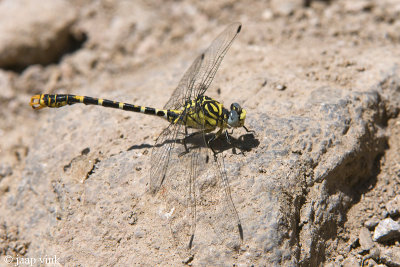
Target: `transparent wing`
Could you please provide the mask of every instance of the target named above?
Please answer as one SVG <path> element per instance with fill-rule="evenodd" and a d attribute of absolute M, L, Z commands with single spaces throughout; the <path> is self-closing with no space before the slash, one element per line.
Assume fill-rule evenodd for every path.
<path fill-rule="evenodd" d="M 192 248 L 193 243 L 193 239 L 195 236 L 196 222 L 197 218 L 196 205 L 197 191 L 196 182 L 200 172 L 200 166 L 204 166 L 205 160 L 200 152 L 201 148 L 192 148 L 190 152 L 180 157 L 183 166 L 173 172 L 178 175 L 166 182 L 166 187 L 169 192 L 165 195 L 167 198 L 165 202 L 169 204 L 169 209 L 173 211 L 169 221 L 171 231 L 176 245 L 179 249 L 181 251 Z M 198 163 L 204 161 L 203 165 Z"/>
<path fill-rule="evenodd" d="M 160 134 L 153 149 L 151 158 L 150 187 L 153 193 L 160 192 L 159 197 L 164 198 L 171 231 L 177 246 L 187 248 L 193 244 L 195 237 L 196 222 L 199 214 L 208 227 L 203 224 L 201 229 L 209 232 L 213 228 L 214 237 L 225 241 L 228 236 L 235 233 L 234 225 L 240 225 L 240 221 L 231 197 L 224 164 L 210 156 L 205 134 L 201 133 L 192 136 L 194 130 L 178 124 L 172 124 Z M 241 23 L 234 23 L 229 26 L 215 39 L 207 50 L 197 58 L 186 72 L 169 100 L 163 108 L 168 109 L 181 109 L 187 101 L 193 99 L 202 94 L 208 89 L 223 58 L 241 28 Z M 189 107 L 194 110 L 183 110 L 182 118 L 187 114 L 196 114 L 201 111 L 202 106 Z M 239 232 L 242 238 L 241 225 Z M 213 165 L 214 169 L 207 166 Z M 213 216 L 208 216 L 210 211 Z M 182 142 L 186 143 L 186 149 Z"/>
<path fill-rule="evenodd" d="M 185 102 L 190 99 L 194 99 L 199 95 L 204 94 L 210 85 L 220 65 L 223 58 L 237 35 L 241 29 L 241 23 L 237 22 L 228 26 L 211 44 L 201 55 L 197 57 L 190 67 L 183 76 L 177 87 L 164 107 L 164 109 L 178 109 L 184 106 Z"/>
<path fill-rule="evenodd" d="M 183 126 L 171 127 L 176 125 L 172 125 L 163 131 L 157 140 L 157 144 L 153 149 L 151 175 L 151 191 L 154 193 L 158 192 L 158 197 L 163 200 L 164 205 L 161 209 L 164 214 L 167 214 L 169 226 L 176 245 L 180 253 L 185 253 L 190 246 L 195 233 L 196 223 L 196 180 L 199 175 L 201 166 L 204 166 L 206 160 L 205 156 L 201 151 L 206 150 L 202 134 L 192 136 L 188 138 L 186 134 L 192 133 L 192 129 L 187 129 Z M 184 138 L 188 139 L 186 142 L 187 151 L 183 143 Z M 170 141 L 175 138 L 174 142 Z M 187 256 L 180 255 L 184 258 Z"/>
<path fill-rule="evenodd" d="M 225 166 L 223 154 L 219 154 L 214 158 L 215 162 L 215 166 L 219 179 L 220 184 L 224 195 L 225 204 L 228 208 L 223 209 L 228 213 L 224 213 L 231 227 L 226 234 L 226 236 L 234 234 L 236 231 L 236 236 L 239 236 L 241 243 L 243 240 L 243 231 L 240 219 L 231 195 L 231 191 Z"/>
<path fill-rule="evenodd" d="M 180 252 L 199 243 L 215 244 L 228 243 L 238 248 L 243 238 L 243 232 L 240 220 L 232 198 L 224 161 L 222 153 L 214 155 L 208 147 L 207 137 L 203 132 L 193 135 L 193 130 L 189 129 L 185 129 L 185 133 L 178 133 L 178 136 L 185 140 L 187 151 L 180 142 L 175 146 L 170 156 L 170 170 L 167 171 L 172 175 L 171 179 L 166 180 L 164 184 L 165 186 L 164 203 L 167 203 L 167 210 L 173 211 L 169 220 L 170 228 L 176 244 Z M 199 232 L 195 229 L 199 226 Z M 197 105 L 196 109 L 202 108 Z M 203 234 L 196 234 L 198 232 Z"/>
<path fill-rule="evenodd" d="M 216 160 L 212 154 L 211 150 L 205 147 L 196 145 L 188 150 L 191 151 L 180 158 L 181 162 L 181 166 L 171 166 L 174 174 L 173 179 L 169 179 L 165 181 L 165 193 L 161 195 L 166 206 L 166 210 L 170 212 L 169 223 L 170 229 L 176 246 L 181 253 L 186 253 L 188 248 L 196 249 L 197 245 L 206 245 L 210 247 L 225 244 L 225 247 L 236 249 L 240 246 L 243 239 L 243 232 L 240 220 L 232 198 L 230 188 L 227 177 L 222 154 L 218 155 Z"/>
<path fill-rule="evenodd" d="M 179 161 L 175 158 L 171 158 L 171 155 L 175 153 L 175 145 L 179 138 L 180 134 L 183 130 L 184 126 L 177 124 L 171 124 L 166 128 L 164 129 L 157 139 L 153 147 L 151 155 L 150 183 L 150 189 L 153 194 L 157 193 L 161 187 L 164 181 L 167 176 L 167 172 L 170 165 L 179 164 Z"/>

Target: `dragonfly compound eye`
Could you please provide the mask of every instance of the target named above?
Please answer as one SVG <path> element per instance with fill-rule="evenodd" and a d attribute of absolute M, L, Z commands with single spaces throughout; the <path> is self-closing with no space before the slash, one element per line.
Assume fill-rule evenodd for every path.
<path fill-rule="evenodd" d="M 229 114 L 228 120 L 228 124 L 233 127 L 238 127 L 239 125 L 239 115 L 237 111 L 235 110 L 231 110 Z"/>
<path fill-rule="evenodd" d="M 242 111 L 242 110 L 241 106 L 237 103 L 232 103 L 231 106 L 231 110 L 235 110 L 239 115 Z"/>

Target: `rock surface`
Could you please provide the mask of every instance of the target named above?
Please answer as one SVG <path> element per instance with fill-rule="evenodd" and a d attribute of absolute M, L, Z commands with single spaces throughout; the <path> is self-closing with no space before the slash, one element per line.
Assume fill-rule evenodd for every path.
<path fill-rule="evenodd" d="M 57 0 L 52 1 L 28 0 L 6 0 L 0 2 L 0 67 L 15 68 L 23 68 L 35 64 L 48 64 L 58 59 L 63 51 L 68 48 L 72 25 L 76 19 L 76 11 L 67 1 Z"/>
<path fill-rule="evenodd" d="M 374 241 L 383 242 L 398 238 L 400 237 L 400 224 L 390 218 L 386 218 L 380 222 L 379 223 L 375 229 L 373 237 Z"/>
<path fill-rule="evenodd" d="M 390 215 L 390 216 L 394 217 L 400 214 L 400 195 L 397 195 L 394 199 L 386 203 L 386 209 Z"/>
<path fill-rule="evenodd" d="M 367 228 L 361 228 L 359 236 L 359 240 L 361 248 L 364 251 L 368 251 L 373 248 L 374 244 L 370 233 Z"/>
<path fill-rule="evenodd" d="M 7 87 L 0 99 L 0 160 L 2 168 L 0 183 L 0 256 L 39 258 L 56 256 L 61 265 L 102 266 L 162 265 L 175 266 L 183 263 L 197 265 L 336 266 L 340 265 L 398 263 L 396 240 L 384 245 L 369 239 L 376 224 L 370 220 L 385 221 L 383 211 L 390 216 L 391 202 L 400 190 L 400 128 L 399 7 L 394 1 L 283 1 L 240 3 L 225 1 L 180 2 L 146 1 L 40 1 L 40 5 L 53 7 L 51 12 L 43 9 L 43 17 L 34 16 L 40 7 L 35 1 L 1 1 L 0 8 L 23 18 L 16 20 L 4 14 L 2 27 L 25 30 L 34 48 L 25 55 L 21 36 L 0 40 L 0 48 L 18 56 L 0 59 L 2 67 L 16 65 L 26 69 L 21 72 L 2 70 L 1 84 Z M 179 204 L 164 199 L 185 198 L 171 193 L 167 186 L 154 196 L 149 191 L 151 149 L 157 136 L 169 124 L 153 117 L 96 107 L 76 105 L 53 110 L 32 111 L 28 104 L 31 95 L 39 93 L 71 93 L 99 97 L 159 108 L 163 107 L 185 71 L 198 54 L 232 21 L 241 21 L 243 25 L 241 32 L 228 52 L 207 94 L 228 106 L 237 101 L 247 110 L 246 126 L 255 131 L 254 135 L 238 129 L 233 134 L 234 142 L 243 149 L 244 154 L 225 143 L 222 155 L 230 184 L 232 198 L 242 223 L 244 239 L 242 243 L 223 197 L 223 192 L 213 160 L 204 164 L 204 172 L 196 178 L 197 193 L 196 230 L 192 250 L 181 249 L 171 232 L 171 217 L 178 213 Z M 72 53 L 67 49 L 51 45 L 54 40 L 65 42 L 57 29 L 67 32 L 80 32 L 88 37 L 87 42 Z M 186 177 L 178 174 L 188 166 L 176 164 L 174 175 L 166 177 L 166 183 L 177 181 L 184 197 Z M 36 26 L 36 21 L 44 19 L 47 29 Z M 52 59 L 41 62 L 43 54 Z M 54 60 L 52 53 L 59 55 L 61 60 Z M 4 5 L 19 7 L 5 10 Z"/>
<path fill-rule="evenodd" d="M 379 220 L 376 218 L 372 218 L 370 219 L 366 221 L 365 220 L 364 226 L 370 230 L 374 230 L 374 229 L 376 226 L 377 224 L 378 226 Z"/>

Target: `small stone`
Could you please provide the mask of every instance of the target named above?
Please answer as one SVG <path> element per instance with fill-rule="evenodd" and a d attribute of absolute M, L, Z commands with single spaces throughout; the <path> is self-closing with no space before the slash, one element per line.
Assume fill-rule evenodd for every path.
<path fill-rule="evenodd" d="M 362 266 L 376 266 L 377 264 L 377 263 L 374 259 L 370 258 L 368 259 L 365 261 L 364 260 L 364 265 Z"/>
<path fill-rule="evenodd" d="M 379 222 L 379 223 L 375 229 L 373 239 L 374 241 L 383 242 L 390 240 L 391 240 L 400 236 L 400 224 L 390 218 L 387 218 L 383 220 Z"/>
<path fill-rule="evenodd" d="M 0 179 L 10 175 L 12 174 L 12 170 L 11 166 L 7 165 L 8 164 L 1 163 L 0 166 Z"/>
<path fill-rule="evenodd" d="M 279 85 L 276 85 L 276 90 L 282 91 L 286 89 L 286 85 L 281 84 L 277 84 Z"/>
<path fill-rule="evenodd" d="M 389 214 L 387 210 L 385 208 L 382 212 L 382 214 L 381 214 L 383 218 L 389 217 L 388 216 Z"/>
<path fill-rule="evenodd" d="M 345 259 L 342 263 L 342 266 L 345 267 L 349 267 L 360 266 L 360 264 L 358 260 L 353 256 L 349 256 L 349 257 Z"/>
<path fill-rule="evenodd" d="M 132 212 L 134 211 L 130 212 L 130 213 L 127 218 L 128 220 L 128 224 L 133 225 L 135 225 L 137 223 L 138 219 L 136 212 Z"/>
<path fill-rule="evenodd" d="M 296 1 L 290 0 L 272 0 L 271 3 L 271 8 L 274 12 L 275 13 L 283 16 L 287 16 L 291 15 L 297 10 L 301 9 L 303 4 L 303 2 L 299 0 L 294 0 Z"/>
<path fill-rule="evenodd" d="M 380 256 L 380 260 L 388 266 L 400 266 L 400 248 L 398 247 L 390 247 L 383 250 L 382 251 Z"/>
<path fill-rule="evenodd" d="M 374 259 L 375 260 L 379 260 L 380 254 L 380 249 L 376 247 L 372 248 L 374 249 L 371 249 L 370 253 L 370 257 Z"/>
<path fill-rule="evenodd" d="M 270 9 L 266 9 L 262 14 L 262 18 L 269 21 L 270 20 L 273 18 L 273 13 Z"/>
<path fill-rule="evenodd" d="M 346 11 L 354 13 L 358 13 L 363 11 L 367 11 L 371 9 L 373 6 L 373 5 L 372 1 L 358 0 L 355 0 L 351 1 L 345 1 L 344 3 L 344 7 Z"/>
<path fill-rule="evenodd" d="M 387 211 L 388 211 L 389 215 L 393 217 L 398 215 L 399 213 L 400 215 L 400 195 L 397 195 L 394 199 L 388 202 L 387 202 L 385 206 Z"/>
<path fill-rule="evenodd" d="M 374 245 L 373 241 L 372 240 L 371 235 L 368 229 L 364 227 L 362 228 L 361 229 L 359 235 L 359 242 L 363 251 L 369 251 Z"/>
<path fill-rule="evenodd" d="M 370 230 L 373 230 L 379 222 L 380 221 L 376 218 L 374 217 L 370 219 L 366 221 L 365 220 L 364 226 Z"/>

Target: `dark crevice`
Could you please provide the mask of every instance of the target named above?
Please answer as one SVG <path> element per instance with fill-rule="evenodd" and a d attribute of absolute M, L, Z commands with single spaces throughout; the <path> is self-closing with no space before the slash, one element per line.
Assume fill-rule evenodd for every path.
<path fill-rule="evenodd" d="M 89 178 L 94 172 L 96 167 L 96 164 L 100 162 L 101 161 L 97 158 L 96 157 L 94 164 L 93 164 L 91 169 L 86 175 L 85 180 Z"/>
<path fill-rule="evenodd" d="M 84 45 L 88 38 L 87 34 L 83 32 L 76 34 L 69 32 L 64 36 L 66 36 L 64 41 L 54 41 L 50 48 L 44 50 L 40 48 L 34 48 L 30 47 L 22 48 L 20 49 L 26 54 L 35 55 L 35 57 L 22 59 L 19 60 L 17 59 L 13 61 L 19 61 L 19 62 L 7 65 L 1 67 L 5 70 L 15 72 L 19 74 L 32 65 L 40 65 L 44 67 L 53 64 L 59 64 L 62 60 L 65 55 L 71 54 L 81 49 Z"/>
<path fill-rule="evenodd" d="M 382 126 L 387 125 L 388 116 L 384 113 L 379 113 L 373 118 L 375 127 L 365 127 L 365 134 L 359 140 L 359 148 L 348 154 L 340 164 L 326 176 L 323 182 L 327 195 L 322 201 L 328 203 L 330 199 L 340 198 L 340 203 L 335 207 L 331 207 L 333 213 L 331 218 L 326 218 L 321 221 L 319 226 L 314 226 L 318 233 L 315 233 L 310 248 L 310 257 L 303 258 L 299 263 L 300 266 L 315 266 L 319 265 L 326 260 L 325 252 L 327 248 L 323 244 L 329 240 L 337 238 L 339 233 L 347 220 L 347 213 L 352 206 L 360 201 L 362 195 L 369 191 L 376 185 L 378 176 L 381 171 L 381 160 L 388 146 L 388 137 L 377 134 L 379 130 Z M 301 226 L 297 227 L 301 233 Z"/>

